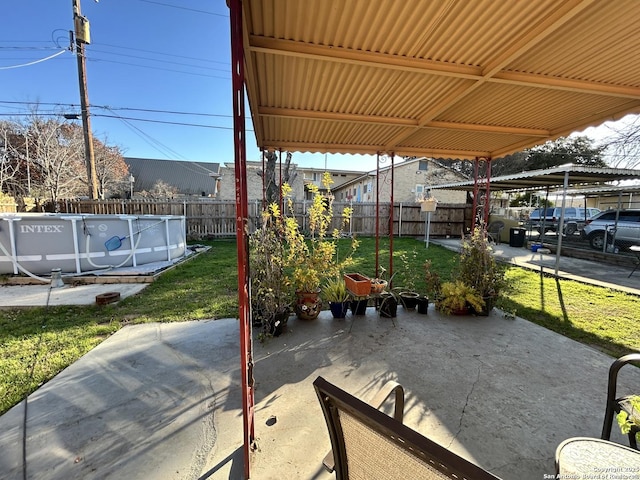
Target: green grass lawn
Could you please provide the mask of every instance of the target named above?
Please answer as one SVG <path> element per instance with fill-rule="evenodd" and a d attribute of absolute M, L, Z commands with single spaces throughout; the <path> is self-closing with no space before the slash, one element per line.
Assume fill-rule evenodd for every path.
<path fill-rule="evenodd" d="M 138 295 L 107 306 L 73 306 L 4 310 L 0 310 L 0 415 L 19 401 L 127 323 L 166 322 L 237 317 L 237 273 L 235 240 L 207 242 L 211 249 L 165 273 Z M 568 280 L 556 280 L 522 268 L 510 267 L 507 274 L 513 289 L 500 305 L 508 314 L 514 314 L 617 357 L 631 351 L 640 351 L 640 303 L 638 297 Z M 394 242 L 394 270 L 401 269 L 401 263 L 395 256 L 416 251 L 416 268 L 422 271 L 424 260 L 429 259 L 445 281 L 449 279 L 457 254 L 433 244 L 426 250 L 423 242 L 410 238 L 395 238 Z M 351 270 L 370 276 L 375 276 L 375 238 L 363 238 Z M 379 265 L 389 268 L 389 239 L 379 239 Z M 393 283 L 402 285 L 402 272 L 398 272 Z M 344 251 L 348 250 L 348 240 L 344 240 Z"/>

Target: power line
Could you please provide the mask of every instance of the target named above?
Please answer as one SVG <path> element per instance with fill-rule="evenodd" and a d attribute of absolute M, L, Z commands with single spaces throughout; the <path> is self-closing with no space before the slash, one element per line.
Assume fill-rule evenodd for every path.
<path fill-rule="evenodd" d="M 102 106 L 94 105 L 93 108 L 101 108 L 108 109 L 112 111 L 115 110 L 138 111 L 142 112 L 157 113 L 171 114 L 180 115 L 201 116 L 212 117 L 229 118 L 233 118 L 233 115 L 214 114 L 187 112 L 173 111 L 167 110 L 145 109 L 140 108 L 120 107 L 114 107 Z"/>
<path fill-rule="evenodd" d="M 187 158 L 181 155 L 165 145 L 161 142 L 156 139 L 152 137 L 142 130 L 134 125 L 133 125 L 126 119 L 115 114 L 114 117 L 119 119 L 138 136 L 149 145 L 156 150 L 164 155 L 168 158 L 172 158 L 170 154 L 182 158 L 183 160 L 187 160 Z"/>
<path fill-rule="evenodd" d="M 196 65 L 157 59 L 141 56 L 132 55 L 117 53 L 94 49 L 93 48 L 89 51 L 92 53 L 101 53 L 109 55 L 116 55 L 120 57 L 126 57 L 130 58 L 141 59 L 149 61 L 183 66 L 195 68 L 228 72 L 230 73 L 230 68 L 225 70 L 220 68 L 200 66 Z M 86 58 L 92 58 L 91 56 Z"/>
<path fill-rule="evenodd" d="M 90 56 L 86 56 L 87 60 L 93 62 L 101 62 L 118 64 L 137 67 L 171 72 L 184 74 L 204 77 L 209 78 L 214 78 L 227 80 L 231 80 L 231 74 L 227 77 L 218 76 L 214 75 L 209 75 L 200 73 L 183 71 L 172 69 L 135 64 L 125 62 L 121 62 L 113 60 L 109 60 L 96 58 Z"/>
<path fill-rule="evenodd" d="M 57 50 L 61 47 L 28 47 L 12 46 L 8 46 L 6 47 L 0 46 L 0 50 L 29 50 L 33 51 L 40 50 Z"/>
<path fill-rule="evenodd" d="M 135 51 L 154 54 L 155 55 L 160 55 L 172 57 L 199 61 L 213 63 L 228 65 L 231 63 L 194 57 L 186 56 L 185 55 L 171 54 L 165 52 L 161 52 L 143 49 L 135 48 L 127 46 L 121 46 L 109 44 L 101 43 L 94 43 L 91 45 L 98 46 L 104 46 L 112 48 L 123 49 L 129 51 Z"/>
<path fill-rule="evenodd" d="M 173 8 L 201 13 L 202 13 L 214 16 L 219 16 L 224 18 L 228 18 L 228 15 L 221 14 L 190 8 L 169 4 L 164 3 L 150 0 L 138 0 L 138 1 L 146 3 L 154 4 Z"/>
<path fill-rule="evenodd" d="M 54 58 L 61 54 L 66 52 L 66 50 L 62 50 L 58 52 L 45 58 L 22 64 L 10 66 L 0 67 L 0 70 L 4 70 L 24 67 L 29 66 L 43 62 Z"/>
<path fill-rule="evenodd" d="M 95 114 L 95 113 L 91 116 L 97 117 L 116 118 L 135 121 L 139 121 L 153 123 L 165 124 L 185 126 L 197 127 L 228 130 L 233 130 L 233 127 L 225 127 L 209 125 L 181 122 L 176 122 L 160 120 L 146 119 L 131 117 L 126 117 L 118 115 Z"/>
<path fill-rule="evenodd" d="M 179 115 L 205 116 L 209 117 L 232 118 L 234 117 L 232 115 L 224 114 L 214 114 L 191 112 L 187 112 L 167 110 L 142 108 L 126 107 L 116 107 L 105 105 L 96 105 L 90 104 L 91 108 L 105 109 L 110 111 L 119 110 L 136 111 L 152 113 L 174 114 Z M 34 101 L 30 102 L 26 101 L 16 101 L 0 100 L 0 104 L 34 105 L 40 105 L 60 107 L 71 108 L 78 108 L 80 104 L 68 104 L 48 102 L 40 102 Z"/>
<path fill-rule="evenodd" d="M 191 68 L 223 72 L 228 72 L 230 76 L 210 75 L 203 73 L 191 72 L 184 70 L 164 68 L 157 66 L 149 65 L 145 65 L 138 63 L 122 62 L 93 55 L 94 49 L 90 52 L 86 51 L 84 55 L 87 61 L 94 62 L 112 63 L 149 69 L 179 73 L 189 75 L 200 76 L 208 78 L 215 78 L 219 79 L 230 80 L 231 76 L 228 70 L 211 67 L 201 66 L 161 60 L 150 58 L 127 55 L 121 55 L 116 53 L 104 52 L 99 52 L 109 55 L 109 54 L 141 59 L 154 62 L 179 65 Z M 13 57 L 9 58 L 5 57 L 4 60 L 25 60 L 25 57 Z M 69 57 L 63 60 L 73 60 Z M 30 63 L 24 64 L 29 66 Z"/>

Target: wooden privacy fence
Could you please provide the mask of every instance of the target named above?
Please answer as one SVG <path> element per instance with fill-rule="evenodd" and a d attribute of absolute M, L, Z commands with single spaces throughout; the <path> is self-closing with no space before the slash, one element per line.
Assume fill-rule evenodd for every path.
<path fill-rule="evenodd" d="M 87 214 L 162 215 L 184 215 L 186 218 L 188 238 L 194 240 L 235 236 L 235 202 L 205 199 L 163 200 L 133 199 L 131 200 L 63 200 L 58 203 L 58 211 L 62 213 Z M 459 237 L 470 230 L 472 217 L 472 206 L 465 204 L 439 204 L 435 212 L 431 212 L 430 227 L 430 237 Z M 372 236 L 376 234 L 376 203 L 351 203 L 333 202 L 334 215 L 331 227 L 341 229 L 343 212 L 346 207 L 353 207 L 351 221 L 343 229 L 344 233 L 362 236 Z M 396 236 L 420 237 L 425 235 L 427 214 L 421 211 L 419 204 L 408 204 L 396 203 L 393 208 L 393 231 Z M 379 206 L 378 231 L 381 236 L 389 235 L 390 227 L 390 203 L 384 203 Z M 307 212 L 311 201 L 296 201 L 292 212 L 305 232 L 308 228 Z M 260 221 L 262 206 L 261 201 L 251 201 L 249 205 L 249 231 L 253 232 Z"/>

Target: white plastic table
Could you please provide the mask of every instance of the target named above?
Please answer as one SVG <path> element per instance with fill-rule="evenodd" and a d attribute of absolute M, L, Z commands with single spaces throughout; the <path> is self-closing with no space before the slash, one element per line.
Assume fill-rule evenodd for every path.
<path fill-rule="evenodd" d="M 563 441 L 556 450 L 556 474 L 561 478 L 587 479 L 592 478 L 615 479 L 613 478 L 630 479 L 640 478 L 640 452 L 620 444 L 600 439 L 584 437 L 576 437 Z"/>

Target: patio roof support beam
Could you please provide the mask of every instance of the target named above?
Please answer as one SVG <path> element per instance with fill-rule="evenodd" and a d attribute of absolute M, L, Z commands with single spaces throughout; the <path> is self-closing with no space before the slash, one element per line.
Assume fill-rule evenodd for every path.
<path fill-rule="evenodd" d="M 242 7 L 242 0 L 229 0 L 231 41 L 232 91 L 234 135 L 235 184 L 236 196 L 236 226 L 238 278 L 238 289 L 240 336 L 240 353 L 242 389 L 242 403 L 244 442 L 243 446 L 244 460 L 244 479 L 250 478 L 250 450 L 255 441 L 254 422 L 254 392 L 252 346 L 252 336 L 250 316 L 250 300 L 249 251 L 247 230 L 248 224 L 248 205 L 246 167 L 246 140 L 244 103 L 244 61 Z"/>

